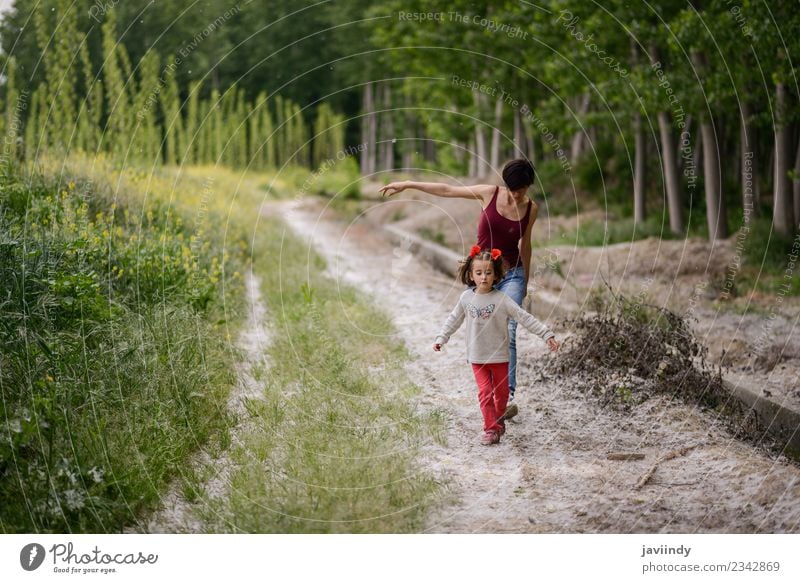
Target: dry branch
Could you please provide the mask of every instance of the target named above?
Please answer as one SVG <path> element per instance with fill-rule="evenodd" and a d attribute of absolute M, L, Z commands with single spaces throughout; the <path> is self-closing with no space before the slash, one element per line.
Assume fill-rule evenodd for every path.
<path fill-rule="evenodd" d="M 694 444 L 671 451 L 659 458 L 647 472 L 642 476 L 634 487 L 635 491 L 641 488 L 651 479 L 657 468 L 661 463 L 684 455 L 691 450 L 697 447 L 700 444 Z"/>
<path fill-rule="evenodd" d="M 618 461 L 622 461 L 641 460 L 645 458 L 645 454 L 641 453 L 631 452 L 609 452 L 606 459 Z"/>

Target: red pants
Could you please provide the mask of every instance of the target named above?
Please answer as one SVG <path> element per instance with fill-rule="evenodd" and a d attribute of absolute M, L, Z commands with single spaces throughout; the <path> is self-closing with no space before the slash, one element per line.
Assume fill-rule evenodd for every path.
<path fill-rule="evenodd" d="M 509 362 L 500 363 L 472 364 L 473 370 L 478 387 L 478 398 L 484 421 L 484 431 L 490 430 L 501 431 L 501 425 L 497 421 L 505 412 L 509 396 L 508 371 Z"/>

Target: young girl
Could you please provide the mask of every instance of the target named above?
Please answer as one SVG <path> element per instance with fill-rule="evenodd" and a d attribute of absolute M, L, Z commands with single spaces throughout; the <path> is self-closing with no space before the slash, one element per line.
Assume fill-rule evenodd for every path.
<path fill-rule="evenodd" d="M 437 353 L 467 318 L 467 360 L 471 363 L 478 387 L 478 398 L 484 421 L 484 432 L 481 439 L 483 446 L 498 443 L 505 432 L 505 413 L 509 395 L 508 375 L 509 363 L 509 338 L 508 321 L 512 319 L 520 323 L 530 331 L 542 337 L 552 351 L 558 350 L 559 345 L 551 331 L 537 319 L 525 311 L 508 296 L 494 288 L 494 284 L 502 278 L 504 269 L 501 253 L 498 249 L 483 250 L 476 245 L 462 264 L 459 273 L 459 278 L 465 285 L 474 286 L 464 291 L 435 341 L 433 348 Z"/>
<path fill-rule="evenodd" d="M 505 164 L 502 171 L 503 186 L 484 184 L 469 186 L 456 186 L 443 183 L 407 181 L 392 182 L 381 189 L 381 193 L 389 197 L 409 189 L 415 189 L 435 196 L 449 198 L 453 197 L 480 201 L 482 209 L 477 227 L 477 244 L 482 248 L 500 248 L 507 268 L 502 279 L 496 277 L 495 287 L 520 305 L 526 295 L 530 276 L 532 229 L 538 214 L 538 204 L 528 197 L 528 190 L 534 184 L 535 170 L 528 159 L 514 159 Z M 506 418 L 510 419 L 520 411 L 514 400 L 516 384 L 516 322 L 512 319 L 509 323 L 509 404 L 506 411 Z"/>

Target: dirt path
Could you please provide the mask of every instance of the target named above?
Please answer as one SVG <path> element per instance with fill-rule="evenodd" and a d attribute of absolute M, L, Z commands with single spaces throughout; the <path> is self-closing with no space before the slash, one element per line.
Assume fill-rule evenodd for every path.
<path fill-rule="evenodd" d="M 463 328 L 440 355 L 433 352 L 430 344 L 463 288 L 414 259 L 404 246 L 391 246 L 375 229 L 359 221 L 346 225 L 323 211 L 319 201 L 294 201 L 279 208 L 287 224 L 327 259 L 330 276 L 361 289 L 392 317 L 400 338 L 413 354 L 408 374 L 422 389 L 420 408 L 443 407 L 449 412 L 446 447 L 431 442 L 423 448 L 421 465 L 447 480 L 458 501 L 456 505 L 443 505 L 429 519 L 426 532 L 551 532 L 800 532 L 800 469 L 730 437 L 714 417 L 691 407 L 670 402 L 666 397 L 654 398 L 627 415 L 600 409 L 577 391 L 541 377 L 539 363 L 549 357 L 541 340 L 522 330 L 519 340 L 518 400 L 521 410 L 500 446 L 483 447 L 478 444 L 481 421 L 471 369 L 465 363 Z M 697 446 L 688 453 L 660 465 L 647 485 L 637 491 L 634 486 L 662 454 L 691 444 Z M 620 450 L 645 453 L 645 459 L 637 461 L 609 461 L 606 453 Z"/>
<path fill-rule="evenodd" d="M 259 278 L 250 272 L 245 279 L 249 313 L 247 323 L 239 338 L 238 345 L 245 357 L 237 367 L 239 381 L 229 397 L 227 407 L 235 421 L 229 432 L 231 444 L 220 456 L 214 456 L 203 449 L 195 455 L 186 474 L 175 479 L 162 499 L 160 508 L 143 523 L 132 528 L 130 532 L 167 533 L 207 533 L 208 529 L 202 517 L 204 513 L 213 512 L 213 502 L 226 496 L 229 490 L 229 477 L 234 465 L 228 454 L 241 443 L 240 438 L 249 427 L 246 401 L 263 398 L 263 384 L 256 380 L 256 368 L 266 366 L 265 349 L 269 341 L 269 334 L 265 324 L 266 308 L 261 298 Z M 187 495 L 187 485 L 199 491 L 194 502 Z"/>

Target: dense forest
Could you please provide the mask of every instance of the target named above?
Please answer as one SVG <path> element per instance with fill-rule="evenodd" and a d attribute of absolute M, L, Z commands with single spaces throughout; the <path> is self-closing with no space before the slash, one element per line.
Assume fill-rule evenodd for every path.
<path fill-rule="evenodd" d="M 771 216 L 778 233 L 790 237 L 800 218 L 800 110 L 795 66 L 800 56 L 800 15 L 793 3 L 741 0 L 578 3 L 551 1 L 541 3 L 401 0 L 300 3 L 282 0 L 242 3 L 220 0 L 194 2 L 135 0 L 125 2 L 48 0 L 39 3 L 17 2 L 2 23 L 5 156 L 35 158 L 39 150 L 50 148 L 102 151 L 148 163 L 186 164 L 213 161 L 234 167 L 314 166 L 359 143 L 361 174 L 397 169 L 432 168 L 459 175 L 488 176 L 506 158 L 525 155 L 537 163 L 548 190 L 560 185 L 622 207 L 639 221 L 664 208 L 673 234 L 685 233 L 687 212 L 706 215 L 709 238 L 725 237 L 760 214 Z"/>

